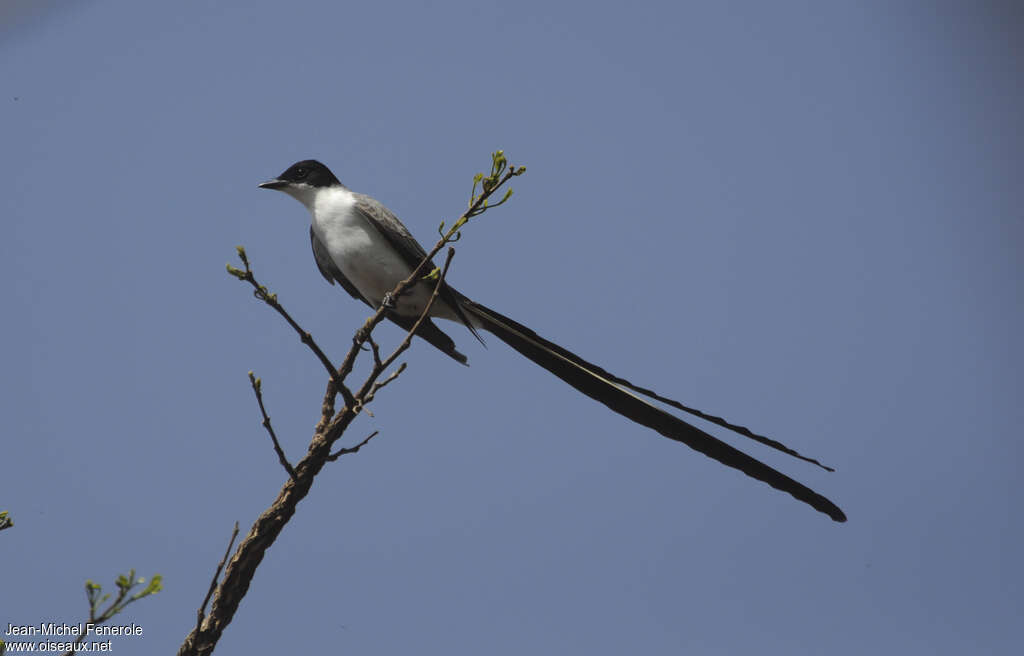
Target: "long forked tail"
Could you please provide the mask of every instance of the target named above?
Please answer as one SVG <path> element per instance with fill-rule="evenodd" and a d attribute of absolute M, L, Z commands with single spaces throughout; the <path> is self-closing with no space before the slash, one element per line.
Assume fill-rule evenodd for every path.
<path fill-rule="evenodd" d="M 745 428 L 731 424 L 723 419 L 702 413 L 621 379 L 538 335 L 534 331 L 495 311 L 463 297 L 459 299 L 464 310 L 480 321 L 483 327 L 521 354 L 581 392 L 605 405 L 614 411 L 671 439 L 681 442 L 729 467 L 736 469 L 779 490 L 786 492 L 838 522 L 847 521 L 844 512 L 827 498 L 737 449 L 654 405 L 636 394 L 643 394 L 700 417 L 829 470 L 815 460 L 805 457 L 775 441 L 752 433 Z"/>

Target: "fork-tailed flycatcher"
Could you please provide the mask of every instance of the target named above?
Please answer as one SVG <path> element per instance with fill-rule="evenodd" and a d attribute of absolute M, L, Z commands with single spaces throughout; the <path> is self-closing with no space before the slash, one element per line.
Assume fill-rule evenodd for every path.
<path fill-rule="evenodd" d="M 411 329 L 434 289 L 434 281 L 420 281 L 398 299 L 391 299 L 389 292 L 418 266 L 427 253 L 394 214 L 376 200 L 345 188 L 328 168 L 314 159 L 296 163 L 277 177 L 258 186 L 281 191 L 300 201 L 312 214 L 310 234 L 316 265 L 328 283 L 339 283 L 348 294 L 375 309 L 388 300 L 387 317 L 402 328 Z M 586 395 L 602 403 L 618 413 L 790 495 L 841 523 L 847 518 L 834 503 L 805 486 L 651 403 L 645 396 L 684 411 L 829 470 L 815 460 L 803 456 L 780 443 L 637 386 L 543 338 L 525 326 L 462 295 L 445 282 L 436 301 L 431 307 L 429 316 L 461 322 L 480 340 L 478 329 L 486 330 L 538 365 Z M 464 365 L 468 358 L 456 350 L 453 340 L 428 318 L 421 323 L 415 334 Z"/>

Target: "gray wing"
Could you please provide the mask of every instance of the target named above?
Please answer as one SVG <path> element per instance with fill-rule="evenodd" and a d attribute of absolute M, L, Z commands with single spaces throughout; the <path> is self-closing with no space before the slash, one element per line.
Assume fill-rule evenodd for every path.
<path fill-rule="evenodd" d="M 356 200 L 356 207 L 365 218 L 370 221 L 410 266 L 415 267 L 423 260 L 427 253 L 395 215 L 378 201 L 364 194 L 354 193 L 353 195 Z M 485 343 L 463 310 L 461 303 L 461 295 L 445 283 L 440 292 L 440 297 L 454 311 L 461 321 L 480 342 Z M 431 261 L 429 265 L 432 271 L 437 266 Z"/>
<path fill-rule="evenodd" d="M 395 215 L 378 201 L 364 194 L 354 193 L 357 208 L 379 231 L 402 256 L 405 260 L 414 266 L 424 259 L 426 252 L 407 229 Z M 434 266 L 433 261 L 430 266 Z"/>
<path fill-rule="evenodd" d="M 317 237 L 311 225 L 310 230 L 311 243 L 315 261 L 322 276 L 331 284 L 338 282 L 346 292 L 354 298 L 372 306 L 359 292 L 355 286 L 347 279 L 343 273 L 335 264 L 329 254 L 327 249 Z"/>

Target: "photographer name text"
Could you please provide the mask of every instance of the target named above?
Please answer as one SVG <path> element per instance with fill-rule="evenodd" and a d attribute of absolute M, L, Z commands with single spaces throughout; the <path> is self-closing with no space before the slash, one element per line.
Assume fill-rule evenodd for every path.
<path fill-rule="evenodd" d="M 140 636 L 144 633 L 142 627 L 134 623 L 126 625 L 104 625 L 89 623 L 72 624 L 47 622 L 42 622 L 37 625 L 25 625 L 7 624 L 6 636 L 76 636 L 80 635 L 87 636 Z"/>

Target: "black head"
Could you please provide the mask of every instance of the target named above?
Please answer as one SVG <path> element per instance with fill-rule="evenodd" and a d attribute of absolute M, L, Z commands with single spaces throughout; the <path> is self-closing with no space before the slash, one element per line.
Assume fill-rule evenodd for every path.
<path fill-rule="evenodd" d="M 315 160 L 303 160 L 292 165 L 275 179 L 269 180 L 260 184 L 261 188 L 282 190 L 289 187 L 303 185 L 315 188 L 319 188 L 340 185 L 339 181 L 325 165 Z"/>

